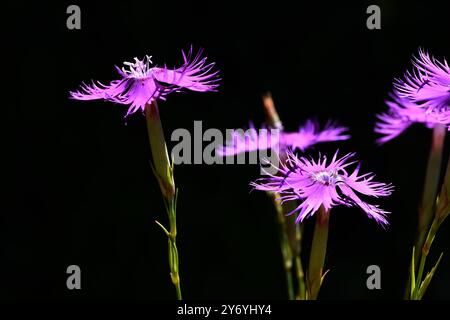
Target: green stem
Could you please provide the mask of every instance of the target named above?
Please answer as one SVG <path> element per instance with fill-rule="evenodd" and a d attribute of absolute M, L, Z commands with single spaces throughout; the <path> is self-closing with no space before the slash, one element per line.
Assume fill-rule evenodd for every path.
<path fill-rule="evenodd" d="M 422 248 L 429 230 L 431 222 L 434 217 L 436 199 L 439 182 L 442 159 L 442 154 L 446 131 L 446 127 L 443 125 L 435 125 L 433 131 L 432 144 L 429 155 L 422 199 L 419 211 L 419 217 L 418 236 L 416 244 L 416 248 Z M 416 250 L 416 261 L 419 261 L 418 257 L 420 256 L 422 250 Z"/>
<path fill-rule="evenodd" d="M 289 300 L 293 300 L 295 299 L 295 295 L 294 284 L 291 270 L 285 270 L 286 280 L 287 285 L 288 295 Z"/>
<path fill-rule="evenodd" d="M 177 298 L 178 300 L 182 300 L 181 288 L 179 270 L 179 265 L 178 250 L 176 244 L 177 229 L 176 220 L 176 216 L 177 190 L 175 195 L 168 207 L 170 212 L 168 212 L 169 216 L 170 229 L 169 236 L 169 247 L 171 259 L 169 259 L 170 270 L 170 274 L 173 285 L 175 286 Z"/>
<path fill-rule="evenodd" d="M 306 300 L 306 288 L 304 280 L 304 273 L 300 255 L 296 255 L 295 258 L 296 274 L 299 286 L 299 291 L 298 300 Z"/>
<path fill-rule="evenodd" d="M 329 212 L 321 205 L 316 215 L 316 220 L 311 251 L 307 278 L 308 286 L 308 300 L 316 300 L 320 289 L 323 277 L 323 271 L 326 253 L 328 236 L 329 222 Z"/>
<path fill-rule="evenodd" d="M 428 231 L 423 245 L 421 248 L 419 268 L 416 283 L 411 286 L 412 290 L 410 295 L 410 299 L 415 300 L 421 300 L 428 287 L 429 284 L 442 258 L 442 252 L 437 262 L 422 282 L 427 257 L 431 248 L 431 246 L 436 236 L 440 226 L 449 214 L 450 193 L 449 185 L 450 187 L 450 160 L 447 164 L 447 168 L 439 196 L 436 201 L 436 205 L 433 206 L 434 218 L 432 223 Z M 414 268 L 410 275 L 414 280 Z"/>
<path fill-rule="evenodd" d="M 175 286 L 177 298 L 178 300 L 182 300 L 181 286 L 180 282 L 180 278 L 178 270 L 179 265 L 178 260 L 178 251 L 177 249 L 175 240 L 172 241 L 169 237 L 169 246 L 173 260 L 172 264 L 170 266 L 171 273 L 170 274 L 173 285 Z"/>
<path fill-rule="evenodd" d="M 415 289 L 411 296 L 411 299 L 416 300 L 420 299 L 419 296 L 419 292 L 422 282 L 423 275 L 427 257 L 429 253 L 432 244 L 439 228 L 440 224 L 438 219 L 434 219 L 432 224 L 427 235 L 425 242 L 421 250 L 421 256 L 419 266 L 418 274 L 416 280 L 416 284 Z"/>
<path fill-rule="evenodd" d="M 442 154 L 446 131 L 446 127 L 442 125 L 438 124 L 433 127 L 432 140 L 427 166 L 423 192 L 419 210 L 419 218 L 417 234 L 415 245 L 415 255 L 414 259 L 416 269 L 421 259 L 422 250 L 418 249 L 423 247 L 430 227 L 430 224 L 434 216 L 436 205 L 435 207 L 440 174 L 442 158 Z M 407 284 L 405 290 L 404 298 L 408 299 L 411 295 L 410 289 L 411 285 L 411 273 L 409 273 Z"/>
<path fill-rule="evenodd" d="M 295 216 L 287 216 L 285 215 L 293 210 L 292 203 L 286 203 L 282 204 L 277 200 L 278 194 L 268 193 L 268 194 L 272 199 L 277 213 L 278 231 L 280 246 L 283 258 L 283 264 L 286 278 L 289 300 L 297 299 L 302 300 L 306 300 L 306 289 L 303 268 L 300 255 L 301 241 L 301 229 L 299 225 L 295 223 Z M 295 266 L 295 272 L 298 288 L 298 294 L 295 293 L 294 281 L 292 276 L 294 264 Z"/>
<path fill-rule="evenodd" d="M 446 172 L 444 177 L 444 181 L 437 201 L 436 208 L 436 218 L 439 219 L 439 223 L 442 223 L 450 213 L 450 155 L 447 161 L 447 167 Z"/>
<path fill-rule="evenodd" d="M 293 215 L 289 216 L 287 215 L 296 209 L 295 202 L 287 202 L 282 204 L 276 199 L 278 195 L 274 194 L 270 194 L 271 196 L 277 211 L 280 243 L 283 256 L 289 295 L 289 299 L 299 298 L 300 299 L 306 299 L 305 288 L 304 274 L 300 256 L 301 246 L 301 231 L 299 225 L 295 222 L 295 218 Z M 263 95 L 263 104 L 266 116 L 267 123 L 271 129 L 283 130 L 283 126 L 276 109 L 271 93 L 269 92 Z M 295 293 L 293 282 L 292 272 L 293 264 L 295 264 L 295 273 L 299 289 L 299 293 L 297 296 Z M 286 156 L 285 151 L 280 150 L 280 160 L 281 162 L 285 161 Z"/>
<path fill-rule="evenodd" d="M 286 216 L 289 213 L 296 209 L 296 202 L 288 202 L 283 204 L 283 209 L 286 217 L 287 233 L 292 254 L 295 268 L 295 274 L 297 282 L 298 288 L 298 292 L 296 296 L 297 300 L 306 300 L 306 288 L 304 276 L 304 272 L 302 263 L 301 258 L 301 246 L 303 230 L 300 224 L 295 222 L 296 217 L 293 215 Z"/>
<path fill-rule="evenodd" d="M 415 288 L 412 296 L 412 300 L 416 300 L 417 298 L 421 283 L 422 283 L 422 279 L 425 265 L 427 257 L 428 254 L 424 254 L 422 253 L 419 265 L 419 268 L 417 276 L 417 280 Z"/>
<path fill-rule="evenodd" d="M 156 101 L 146 105 L 145 110 L 147 125 L 148 135 L 152 153 L 152 166 L 153 172 L 158 182 L 161 192 L 163 196 L 169 221 L 169 232 L 163 225 L 158 222 L 157 223 L 163 230 L 166 234 L 168 238 L 168 256 L 171 280 L 176 290 L 176 295 L 178 300 L 182 300 L 179 270 L 179 263 L 178 250 L 176 244 L 177 229 L 176 222 L 177 192 L 175 185 L 173 174 L 173 169 L 168 154 L 167 147 L 157 104 Z"/>
<path fill-rule="evenodd" d="M 296 299 L 302 300 L 306 300 L 306 295 L 304 274 L 303 267 L 301 260 L 301 251 L 302 233 L 302 229 L 301 225 L 295 222 L 296 218 L 295 215 L 287 215 L 295 210 L 297 205 L 295 201 L 289 201 L 291 202 L 286 202 L 282 205 L 283 211 L 285 218 L 286 229 L 285 230 L 288 241 L 292 255 L 291 262 L 292 260 L 295 268 L 294 273 L 296 277 L 296 281 L 298 286 L 298 291 L 296 295 Z"/>
<path fill-rule="evenodd" d="M 292 273 L 292 261 L 293 257 L 292 252 L 287 235 L 286 226 L 286 218 L 284 214 L 283 208 L 280 201 L 276 200 L 279 195 L 274 193 L 267 193 L 272 198 L 277 214 L 277 220 L 279 241 L 282 255 L 283 259 L 283 267 L 285 272 L 288 295 L 289 300 L 295 300 L 295 293 L 293 280 Z"/>

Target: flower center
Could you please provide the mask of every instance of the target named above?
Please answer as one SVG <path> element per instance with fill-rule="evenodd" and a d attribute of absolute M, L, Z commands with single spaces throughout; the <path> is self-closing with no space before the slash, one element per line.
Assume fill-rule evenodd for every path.
<path fill-rule="evenodd" d="M 339 175 L 336 171 L 330 171 L 332 172 L 326 171 L 320 171 L 312 174 L 312 179 L 315 181 L 327 186 L 331 185 L 335 185 L 337 182 L 341 181 L 341 179 Z"/>
<path fill-rule="evenodd" d="M 152 56 L 146 56 L 142 61 L 136 58 L 137 57 L 134 58 L 135 62 L 134 63 L 130 62 L 124 62 L 124 66 L 128 66 L 129 70 L 125 69 L 125 67 L 122 67 L 122 71 L 127 75 L 136 78 L 144 78 L 148 76 L 151 69 L 150 65 L 154 62 L 151 61 Z"/>

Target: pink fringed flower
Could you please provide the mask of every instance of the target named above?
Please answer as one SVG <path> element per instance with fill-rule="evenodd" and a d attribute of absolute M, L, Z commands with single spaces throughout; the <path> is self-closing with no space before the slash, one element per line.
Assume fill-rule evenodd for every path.
<path fill-rule="evenodd" d="M 145 105 L 150 103 L 158 99 L 164 100 L 169 93 L 180 91 L 182 89 L 186 89 L 203 92 L 210 91 L 215 91 L 218 85 L 218 71 L 213 71 L 214 63 L 206 63 L 206 57 L 202 57 L 202 49 L 194 57 L 192 47 L 188 54 L 182 53 L 184 62 L 181 67 L 174 69 L 168 69 L 166 66 L 162 67 L 151 67 L 152 61 L 151 56 L 147 56 L 142 60 L 135 58 L 135 63 L 125 62 L 122 69 L 116 67 L 122 79 L 112 81 L 109 85 L 105 85 L 98 82 L 93 82 L 89 85 L 83 83 L 80 91 L 70 92 L 71 98 L 81 100 L 89 100 L 102 99 L 130 106 L 126 115 L 127 116 L 139 110 L 144 111 Z"/>
<path fill-rule="evenodd" d="M 301 126 L 297 132 L 281 132 L 277 135 L 271 135 L 269 129 L 263 128 L 258 131 L 251 123 L 250 128 L 244 132 L 243 130 L 234 130 L 231 137 L 227 142 L 225 147 L 221 146 L 217 149 L 217 154 L 225 156 L 231 156 L 246 152 L 250 152 L 275 148 L 277 145 L 280 149 L 287 148 L 297 149 L 304 151 L 314 145 L 323 142 L 328 142 L 342 140 L 346 140 L 350 138 L 349 134 L 345 134 L 348 128 L 338 126 L 329 121 L 322 130 L 319 127 L 318 123 L 312 120 L 308 120 Z"/>
<path fill-rule="evenodd" d="M 278 173 L 274 175 L 269 174 L 268 178 L 261 178 L 251 184 L 255 189 L 280 193 L 280 200 L 285 201 L 300 200 L 300 205 L 291 213 L 299 213 L 295 222 L 299 222 L 312 215 L 323 205 L 327 211 L 337 205 L 358 206 L 366 213 L 369 218 L 373 219 L 382 226 L 388 226 L 386 216 L 389 212 L 380 209 L 378 205 L 369 204 L 361 199 L 361 195 L 375 197 L 385 197 L 391 194 L 393 187 L 389 184 L 372 181 L 375 174 L 369 173 L 359 175 L 360 163 L 351 173 L 347 172 L 347 167 L 358 162 L 356 161 L 348 162 L 355 154 L 348 154 L 338 159 L 336 152 L 328 165 L 326 156 L 320 157 L 317 161 L 303 157 L 299 158 L 294 155 L 292 151 L 288 151 L 286 164 L 282 163 L 278 169 Z"/>
<path fill-rule="evenodd" d="M 447 110 L 450 106 L 450 68 L 444 59 L 442 63 L 421 49 L 419 49 L 419 56 L 413 58 L 412 62 L 414 67 L 412 71 L 407 71 L 402 79 L 396 79 L 394 86 L 397 95 L 401 98 L 406 98 L 420 106 L 426 108 L 428 112 Z"/>
<path fill-rule="evenodd" d="M 376 140 L 380 144 L 384 143 L 398 136 L 410 126 L 415 123 L 421 123 L 430 128 L 434 127 L 437 124 L 442 124 L 446 126 L 450 129 L 450 109 L 430 112 L 405 98 L 402 99 L 394 95 L 391 95 L 392 101 L 385 101 L 389 109 L 384 113 L 377 115 L 378 121 L 375 127 L 375 131 L 383 136 Z"/>

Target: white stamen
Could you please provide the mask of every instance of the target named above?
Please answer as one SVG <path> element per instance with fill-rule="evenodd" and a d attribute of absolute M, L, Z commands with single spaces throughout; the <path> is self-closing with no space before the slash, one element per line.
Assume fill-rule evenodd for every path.
<path fill-rule="evenodd" d="M 329 172 L 330 171 L 321 171 L 312 174 L 312 179 L 322 184 L 327 185 L 334 185 L 338 182 L 342 180 L 340 176 L 337 172 L 333 171 Z"/>
<path fill-rule="evenodd" d="M 145 55 L 147 56 L 141 61 L 137 58 L 135 57 L 134 59 L 135 63 L 129 62 L 125 62 L 123 63 L 124 65 L 129 67 L 128 70 L 124 67 L 122 67 L 122 71 L 128 76 L 130 76 L 136 78 L 144 78 L 148 76 L 152 68 L 151 69 L 152 59 L 151 61 L 152 56 Z"/>

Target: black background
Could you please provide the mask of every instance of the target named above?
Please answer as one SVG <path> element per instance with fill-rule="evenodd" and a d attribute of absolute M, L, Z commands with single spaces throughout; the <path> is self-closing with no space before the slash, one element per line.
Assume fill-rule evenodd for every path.
<path fill-rule="evenodd" d="M 30 4 L 18 1 L 8 3 L 2 14 L 9 17 L 5 50 L 12 53 L 13 60 L 4 60 L 5 67 L 13 69 L 5 77 L 14 88 L 7 94 L 12 101 L 6 102 L 11 126 L 6 137 L 13 145 L 13 180 L 6 193 L 6 208 L 0 212 L 0 296 L 8 298 L 135 298 L 174 299 L 168 273 L 166 238 L 153 220 L 167 221 L 158 186 L 149 167 L 150 152 L 143 115 L 136 114 L 124 121 L 126 107 L 102 101 L 83 102 L 68 99 L 68 93 L 84 81 L 95 79 L 107 82 L 118 77 L 113 66 L 149 54 L 157 64 L 178 65 L 181 61 L 181 49 L 203 47 L 210 60 L 215 61 L 223 79 L 218 93 L 173 94 L 159 106 L 167 137 L 176 127 L 193 130 L 193 120 L 203 120 L 203 128 L 234 128 L 246 126 L 251 118 L 258 125 L 264 120 L 260 94 L 271 90 L 286 130 L 295 130 L 306 118 L 334 119 L 351 128 L 352 140 L 338 145 L 342 152 L 356 151 L 363 162 L 362 170 L 377 172 L 378 180 L 392 183 L 397 187 L 392 197 L 378 201 L 391 215 L 391 225 L 386 232 L 357 209 L 339 208 L 333 209 L 326 265 L 331 269 L 319 295 L 323 299 L 401 299 L 404 287 L 432 131 L 418 125 L 380 148 L 374 144 L 374 114 L 383 110 L 393 78 L 401 75 L 420 45 L 439 57 L 450 58 L 448 10 L 439 2 L 380 1 L 357 4 L 300 2 L 272 2 L 256 4 L 153 1 L 105 3 L 70 2 Z M 248 183 L 260 174 L 257 166 L 182 165 L 175 168 L 176 182 L 180 190 L 178 213 L 180 264 L 184 297 L 193 299 L 248 298 L 286 299 L 286 293 L 272 204 L 263 192 L 250 192 Z M 450 259 L 446 253 L 426 298 L 449 299 Z M 438 235 L 429 260 L 433 262 L 441 251 L 450 252 L 450 226 L 446 222 Z M 82 272 L 82 291 L 69 291 L 66 287 L 66 267 L 72 264 L 80 265 Z M 372 264 L 380 265 L 382 272 L 382 291 L 369 291 L 366 287 L 366 267 Z M 382 30 L 368 30 L 366 9 L 369 4 L 379 4 L 382 15 Z M 79 4 L 82 13 L 81 30 L 68 30 L 66 9 L 69 4 Z M 337 144 L 319 145 L 321 152 L 334 152 Z M 306 222 L 306 244 L 310 239 L 313 219 Z"/>

